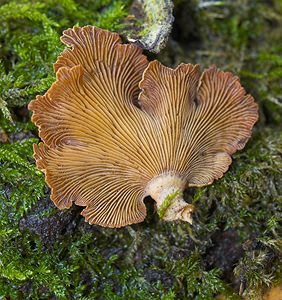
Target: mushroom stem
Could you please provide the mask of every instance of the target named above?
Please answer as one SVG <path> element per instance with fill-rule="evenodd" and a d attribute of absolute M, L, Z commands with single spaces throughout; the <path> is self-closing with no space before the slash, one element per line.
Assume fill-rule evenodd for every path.
<path fill-rule="evenodd" d="M 185 181 L 177 176 L 168 174 L 153 178 L 149 183 L 146 188 L 146 193 L 152 197 L 156 202 L 157 210 L 160 217 L 165 220 L 169 221 L 178 220 L 182 220 L 192 224 L 192 214 L 194 210 L 194 206 L 185 202 L 183 198 L 183 192 L 185 188 Z"/>

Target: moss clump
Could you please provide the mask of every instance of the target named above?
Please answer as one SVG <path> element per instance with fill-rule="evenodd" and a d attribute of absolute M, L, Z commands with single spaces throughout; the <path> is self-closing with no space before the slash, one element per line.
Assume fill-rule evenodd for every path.
<path fill-rule="evenodd" d="M 112 1 L 108 0 L 90 1 L 75 1 L 71 0 L 57 1 L 52 0 L 38 1 L 30 1 L 22 0 L 18 1 L 8 1 L 0 6 L 0 24 L 2 24 L 2 30 L 0 30 L 0 40 L 3 45 L 0 49 L 0 107 L 7 116 L 7 110 L 5 110 L 5 102 L 9 107 L 22 106 L 26 104 L 37 94 L 43 93 L 51 85 L 55 78 L 52 65 L 63 48 L 59 38 L 64 29 L 78 25 L 82 26 L 91 24 L 111 30 L 116 30 L 123 27 L 121 23 L 122 18 L 127 15 L 126 11 L 129 1 Z"/>
<path fill-rule="evenodd" d="M 261 108 L 261 123 L 281 125 L 282 121 L 282 100 L 281 85 L 282 63 L 281 29 L 282 23 L 282 8 L 280 0 L 266 1 L 242 1 L 238 0 L 232 1 L 214 1 L 210 1 L 209 6 L 201 5 L 206 1 L 186 1 L 178 0 L 176 4 L 175 14 L 176 18 L 176 25 L 173 34 L 179 43 L 174 42 L 168 47 L 169 52 L 161 56 L 162 60 L 173 65 L 185 61 L 199 63 L 203 68 L 214 64 L 223 69 L 238 74 L 243 84 L 259 103 Z M 187 21 L 187 12 L 189 12 L 190 17 Z"/>
<path fill-rule="evenodd" d="M 179 299 L 196 299 L 200 300 L 205 299 L 212 299 L 215 294 L 219 294 L 221 292 L 228 293 L 229 296 L 233 295 L 229 293 L 224 281 L 220 279 L 221 271 L 220 269 L 216 268 L 206 271 L 203 266 L 201 262 L 201 257 L 198 251 L 194 251 L 186 259 L 175 261 L 169 264 L 168 268 L 175 276 L 177 280 L 174 287 L 178 294 Z"/>
<path fill-rule="evenodd" d="M 260 288 L 263 286 L 270 286 L 271 284 L 275 285 L 276 280 L 279 285 L 280 276 L 282 272 L 281 264 L 281 260 L 282 250 L 282 242 L 278 238 L 262 237 L 264 238 L 259 238 L 252 242 L 247 242 L 244 246 L 246 253 L 234 270 L 235 275 L 242 279 L 241 280 L 240 289 L 242 296 L 247 297 L 250 299 L 257 299 L 261 298 L 261 292 Z"/>
<path fill-rule="evenodd" d="M 188 1 L 176 1 L 176 27 L 182 26 L 174 36 L 173 47 L 163 53 L 162 59 L 171 65 L 181 62 L 197 62 L 204 66 L 216 63 L 222 68 L 237 72 L 242 78 L 243 84 L 255 97 L 260 104 L 260 121 L 246 149 L 236 154 L 229 172 L 210 187 L 186 191 L 186 198 L 197 207 L 192 227 L 188 224 L 163 222 L 154 212 L 148 199 L 149 216 L 144 223 L 121 229 L 106 229 L 86 224 L 76 208 L 66 211 L 58 211 L 48 198 L 49 192 L 42 175 L 35 167 L 32 158 L 32 143 L 38 141 L 35 128 L 30 122 L 30 117 L 25 105 L 38 93 L 43 93 L 53 81 L 52 65 L 62 48 L 58 38 L 62 30 L 75 24 L 95 24 L 114 31 L 124 25 L 120 21 L 127 13 L 128 3 L 123 1 L 58 1 L 50 0 L 32 1 L 3 1 L 0 10 L 0 20 L 3 25 L 0 31 L 0 38 L 3 45 L 0 49 L 1 68 L 0 97 L 0 162 L 0 299 L 13 299 L 194 299 L 211 300 L 219 293 L 226 295 L 227 299 L 239 299 L 247 294 L 256 300 L 264 288 L 281 280 L 281 254 L 282 146 L 280 97 L 281 59 L 280 29 L 281 22 L 281 1 L 260 2 L 256 1 L 226 1 L 216 6 L 198 6 L 198 2 L 189 2 L 189 10 L 192 22 L 187 29 L 187 9 L 182 8 Z"/>
<path fill-rule="evenodd" d="M 243 256 L 235 270 L 235 277 L 240 283 L 240 290 L 243 295 L 259 294 L 263 286 L 267 286 L 277 279 L 281 277 L 281 234 L 282 230 L 280 222 L 281 221 L 282 179 L 281 173 L 282 167 L 281 155 L 282 151 L 282 133 L 269 128 L 256 133 L 251 144 L 246 151 L 235 155 L 234 162 L 230 170 L 220 181 L 205 189 L 198 203 L 199 211 L 199 221 L 209 225 L 199 227 L 198 236 L 207 235 L 209 231 L 213 232 L 235 230 L 239 236 L 238 240 Z M 248 244 L 259 245 L 257 249 L 252 247 L 247 247 Z"/>

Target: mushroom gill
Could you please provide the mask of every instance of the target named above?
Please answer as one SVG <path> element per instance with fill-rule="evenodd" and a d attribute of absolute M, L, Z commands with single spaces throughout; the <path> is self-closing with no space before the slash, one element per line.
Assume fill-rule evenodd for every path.
<path fill-rule="evenodd" d="M 165 220 L 181 219 L 190 222 L 193 207 L 183 200 L 183 192 L 185 188 L 193 186 L 204 186 L 223 176 L 231 163 L 231 155 L 244 147 L 251 134 L 252 128 L 258 117 L 257 106 L 251 96 L 247 95 L 238 78 L 230 73 L 221 71 L 213 66 L 201 73 L 198 65 L 182 64 L 175 69 L 167 68 L 157 61 L 149 62 L 136 45 L 122 44 L 119 35 L 91 26 L 65 30 L 61 39 L 69 47 L 59 57 L 54 66 L 56 81 L 44 96 L 39 96 L 29 104 L 29 109 L 33 111 L 32 121 L 39 127 L 39 135 L 43 142 L 33 146 L 37 167 L 45 173 L 46 181 L 51 189 L 51 198 L 59 209 L 68 208 L 74 203 L 85 207 L 82 214 L 89 223 L 109 227 L 120 227 L 143 221 L 146 214 L 146 208 L 143 202 L 144 197 L 149 195 L 155 200 L 159 214 Z"/>

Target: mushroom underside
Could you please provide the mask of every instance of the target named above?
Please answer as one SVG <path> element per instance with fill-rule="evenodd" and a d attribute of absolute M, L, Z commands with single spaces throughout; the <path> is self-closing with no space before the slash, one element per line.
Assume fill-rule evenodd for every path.
<path fill-rule="evenodd" d="M 155 201 L 160 216 L 167 220 L 181 219 L 190 222 L 193 209 L 182 198 L 184 188 L 188 186 L 204 186 L 223 176 L 231 162 L 231 155 L 244 147 L 251 134 L 252 128 L 258 117 L 257 106 L 251 96 L 246 94 L 237 77 L 228 72 L 222 72 L 213 66 L 201 73 L 198 65 L 182 64 L 175 69 L 168 68 L 155 61 L 149 63 L 136 45 L 122 44 L 119 35 L 91 26 L 66 30 L 61 39 L 69 47 L 59 57 L 54 66 L 57 79 L 45 95 L 39 96 L 29 104 L 29 109 L 33 111 L 32 121 L 39 127 L 39 133 L 42 143 L 34 146 L 34 155 L 37 165 L 45 174 L 46 181 L 51 189 L 51 199 L 59 209 L 68 208 L 74 203 L 85 207 L 82 213 L 89 223 L 109 227 L 120 227 L 143 221 L 147 212 L 142 198 L 150 194 Z"/>

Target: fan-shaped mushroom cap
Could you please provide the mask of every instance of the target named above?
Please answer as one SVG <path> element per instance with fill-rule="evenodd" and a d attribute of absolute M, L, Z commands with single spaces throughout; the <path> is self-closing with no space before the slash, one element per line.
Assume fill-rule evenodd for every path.
<path fill-rule="evenodd" d="M 46 180 L 52 191 L 51 198 L 59 209 L 68 208 L 74 203 L 86 207 L 82 213 L 89 223 L 110 227 L 119 227 L 140 222 L 145 218 L 146 210 L 143 200 L 146 195 L 151 195 L 166 220 L 183 219 L 191 222 L 191 207 L 181 198 L 185 187 L 206 185 L 223 176 L 231 162 L 231 156 L 235 151 L 244 147 L 251 134 L 251 130 L 258 117 L 257 106 L 250 95 L 246 95 L 237 78 L 230 73 L 220 71 L 215 67 L 210 68 L 201 74 L 198 65 L 182 64 L 174 70 L 166 67 L 155 61 L 148 63 L 138 46 L 121 44 L 119 35 L 90 26 L 81 28 L 75 27 L 64 32 L 62 41 L 69 46 L 59 57 L 54 66 L 57 79 L 44 96 L 39 96 L 29 104 L 29 109 L 33 110 L 32 120 L 39 128 L 39 134 L 43 142 L 34 146 L 35 157 L 37 165 L 45 174 Z"/>

